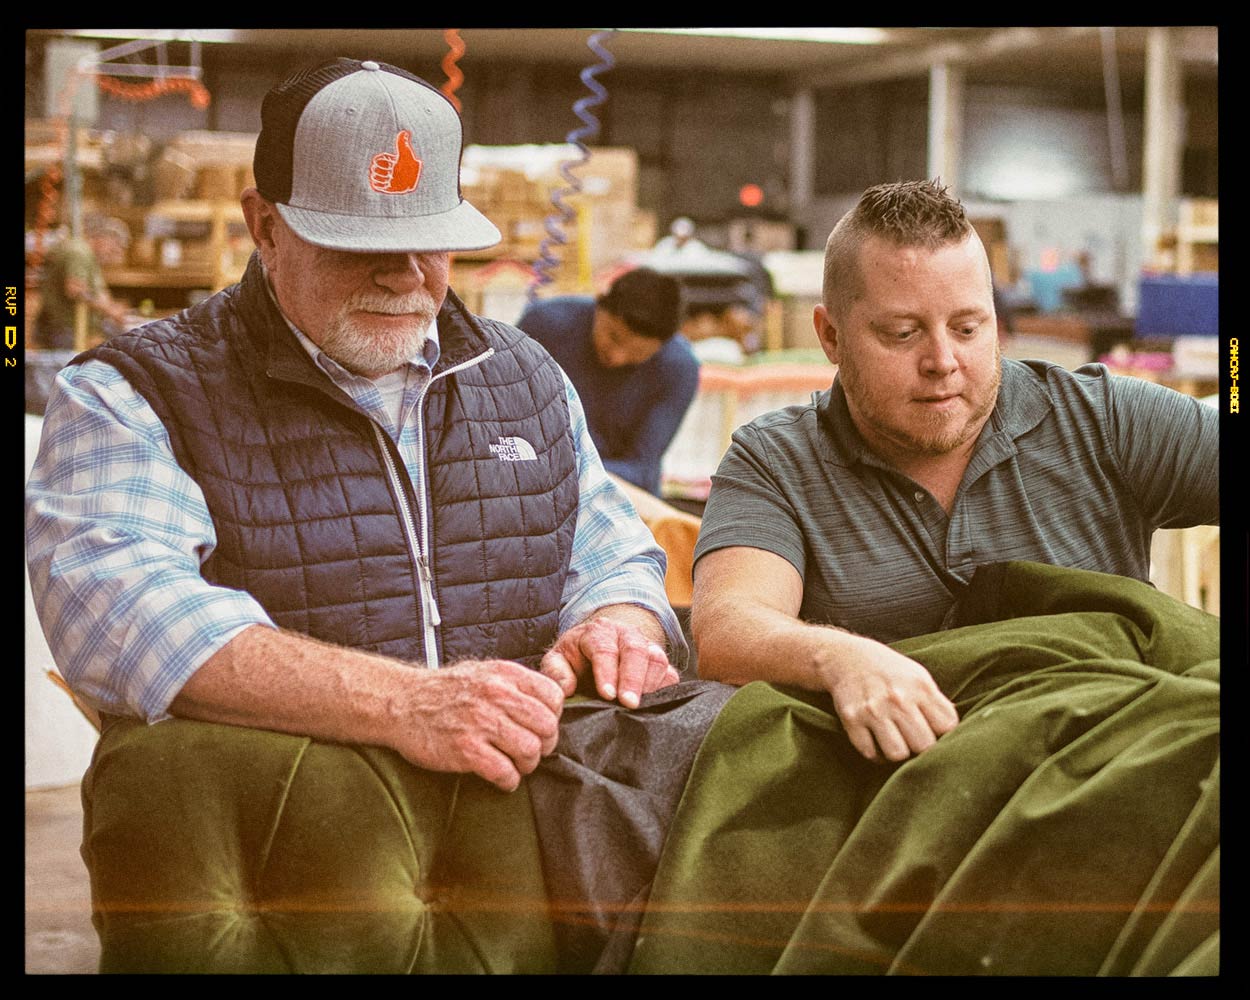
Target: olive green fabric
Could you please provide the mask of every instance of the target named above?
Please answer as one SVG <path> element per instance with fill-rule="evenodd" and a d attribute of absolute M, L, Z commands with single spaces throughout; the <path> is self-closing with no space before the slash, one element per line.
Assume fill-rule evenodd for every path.
<path fill-rule="evenodd" d="M 480 780 L 416 770 L 391 751 L 320 743 L 278 733 L 180 720 L 148 725 L 119 719 L 106 729 L 84 782 L 84 859 L 91 874 L 94 916 L 102 947 L 101 972 L 398 973 L 421 972 L 524 972 L 548 969 L 554 965 L 554 946 L 527 792 L 506 795 Z"/>
<path fill-rule="evenodd" d="M 657 872 L 630 971 L 641 973 L 769 973 L 1003 975 L 1210 975 L 1219 971 L 1219 621 L 1133 580 L 1018 562 L 980 572 L 960 608 L 962 627 L 894 644 L 927 666 L 960 711 L 961 722 L 928 751 L 900 765 L 872 764 L 853 751 L 825 697 L 750 683 L 725 705 L 699 751 Z"/>
<path fill-rule="evenodd" d="M 1212 975 L 1219 970 L 1219 621 L 1133 580 L 1019 562 L 981 570 L 959 608 L 959 628 L 895 644 L 927 666 L 956 704 L 962 721 L 932 748 L 902 765 L 872 764 L 852 750 L 825 696 L 754 683 L 732 694 L 699 744 L 652 877 L 651 854 L 635 881 L 651 883 L 637 941 L 620 965 L 636 973 L 856 973 L 1072 975 Z M 579 817 L 568 838 L 538 837 L 532 813 L 532 778 L 508 796 L 475 777 L 423 772 L 386 750 L 328 744 L 270 732 L 178 720 L 149 725 L 118 719 L 106 728 L 84 783 L 84 845 L 105 972 L 544 972 L 562 969 L 542 873 L 555 871 L 544 850 L 596 850 L 590 794 L 575 799 Z M 618 742 L 597 767 L 615 774 L 647 743 L 649 726 L 635 719 L 613 737 Z"/>

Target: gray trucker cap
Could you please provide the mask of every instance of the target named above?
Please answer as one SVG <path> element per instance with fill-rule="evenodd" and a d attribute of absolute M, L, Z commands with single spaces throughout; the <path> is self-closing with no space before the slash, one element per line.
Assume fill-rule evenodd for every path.
<path fill-rule="evenodd" d="M 459 172 L 462 147 L 462 121 L 451 102 L 427 82 L 399 68 L 380 62 L 339 58 L 296 73 L 267 94 L 262 107 L 262 126 L 254 157 L 254 172 L 260 194 L 276 204 L 283 219 L 300 238 L 318 246 L 349 251 L 427 252 L 476 250 L 496 245 L 502 237 L 496 226 L 461 197 Z"/>

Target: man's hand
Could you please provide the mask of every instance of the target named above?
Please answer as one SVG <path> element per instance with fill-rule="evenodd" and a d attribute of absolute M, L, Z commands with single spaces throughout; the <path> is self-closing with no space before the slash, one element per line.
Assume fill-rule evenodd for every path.
<path fill-rule="evenodd" d="M 679 676 L 661 645 L 638 625 L 607 614 L 593 616 L 563 633 L 541 661 L 541 673 L 557 682 L 566 697 L 576 692 L 579 677 L 590 667 L 598 694 L 606 700 L 617 700 L 628 708 L 638 707 L 641 695 L 678 682 Z M 639 609 L 630 609 L 653 621 L 654 617 Z"/>
<path fill-rule="evenodd" d="M 552 679 L 509 660 L 465 661 L 436 670 L 414 670 L 402 694 L 394 697 L 390 714 L 397 731 L 391 744 L 410 762 L 431 770 L 475 773 L 505 791 L 516 790 L 523 776 L 535 770 L 542 758 L 554 750 L 558 737 L 558 725 L 565 694 Z"/>
<path fill-rule="evenodd" d="M 883 644 L 867 638 L 845 634 L 844 639 L 856 640 L 853 656 L 840 656 L 821 674 L 849 738 L 858 751 L 872 761 L 882 756 L 891 761 L 901 761 L 932 746 L 940 736 L 954 728 L 959 721 L 956 709 L 923 666 Z"/>
<path fill-rule="evenodd" d="M 901 761 L 926 749 L 958 723 L 958 713 L 922 665 L 878 641 L 830 626 L 811 624 L 799 619 L 804 585 L 798 570 L 787 560 L 771 552 L 747 547 L 726 547 L 704 555 L 695 567 L 692 623 L 701 676 L 739 685 L 758 680 L 829 692 L 851 744 L 867 759 Z"/>
<path fill-rule="evenodd" d="M 256 623 L 236 635 L 189 676 L 169 706 L 171 715 L 233 725 L 267 729 L 342 743 L 389 747 L 420 768 L 448 772 L 473 773 L 509 792 L 555 748 L 565 695 L 558 683 L 536 671 L 507 660 L 463 661 L 438 669 L 428 669 L 380 655 L 328 643 Z"/>

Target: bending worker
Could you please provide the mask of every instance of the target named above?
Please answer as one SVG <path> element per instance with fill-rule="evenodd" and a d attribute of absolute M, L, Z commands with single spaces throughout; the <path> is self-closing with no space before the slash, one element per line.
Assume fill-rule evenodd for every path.
<path fill-rule="evenodd" d="M 681 320 L 681 288 L 676 279 L 642 266 L 620 275 L 603 296 L 560 296 L 530 304 L 518 321 L 518 326 L 546 348 L 571 379 L 585 405 L 590 434 L 608 471 L 655 495 L 660 495 L 661 462 L 697 392 L 700 366 L 687 339 L 677 331 Z"/>
<path fill-rule="evenodd" d="M 472 315 L 448 287 L 449 251 L 488 247 L 500 240 L 497 228 L 459 196 L 460 118 L 440 91 L 400 68 L 338 58 L 298 72 L 266 95 L 253 166 L 258 185 L 241 196 L 255 251 L 241 281 L 174 318 L 131 330 L 75 360 L 56 380 L 28 493 L 27 539 L 33 594 L 56 662 L 78 695 L 104 713 L 156 721 L 178 716 L 392 748 L 421 768 L 475 774 L 510 790 L 554 748 L 563 701 L 581 681 L 632 708 L 642 694 L 674 682 L 686 647 L 664 595 L 664 555 L 605 473 L 591 442 L 576 393 L 546 353 L 514 327 Z"/>
<path fill-rule="evenodd" d="M 112 298 L 103 275 L 102 264 L 118 264 L 123 257 L 128 237 L 122 222 L 90 214 L 83 222 L 83 238 L 68 236 L 51 249 L 44 258 L 40 288 L 40 309 L 35 326 L 35 346 L 46 349 L 70 350 L 76 347 L 76 313 L 80 305 L 86 310 L 85 341 L 91 345 L 116 334 L 124 328 L 128 306 Z"/>
<path fill-rule="evenodd" d="M 1101 364 L 1070 371 L 1048 362 L 1001 359 L 988 256 L 959 203 L 934 182 L 908 182 L 871 188 L 832 231 L 825 250 L 822 302 L 814 310 L 814 327 L 837 378 L 814 402 L 766 414 L 736 432 L 715 476 L 695 553 L 692 624 L 701 675 L 738 684 L 758 678 L 828 692 L 853 745 L 866 757 L 899 761 L 926 748 L 958 722 L 955 708 L 923 667 L 885 644 L 940 629 L 979 565 L 1022 559 L 1148 580 L 1151 537 L 1155 529 L 1218 523 L 1218 412 L 1200 401 L 1137 378 L 1111 376 Z"/>

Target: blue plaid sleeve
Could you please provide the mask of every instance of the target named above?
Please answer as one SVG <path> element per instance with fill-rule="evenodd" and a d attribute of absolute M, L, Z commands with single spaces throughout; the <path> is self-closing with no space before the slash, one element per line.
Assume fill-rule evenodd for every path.
<path fill-rule="evenodd" d="M 40 444 L 26 490 L 26 541 L 32 596 L 57 667 L 80 696 L 102 711 L 141 717 L 152 723 L 169 717 L 168 705 L 194 671 L 241 630 L 253 624 L 273 625 L 261 606 L 247 593 L 211 585 L 200 574 L 200 564 L 214 551 L 216 537 L 203 494 L 175 461 L 164 425 L 115 368 L 100 362 L 89 362 L 59 372 L 48 401 Z"/>
<path fill-rule="evenodd" d="M 39 448 L 26 489 L 26 537 L 32 596 L 57 666 L 78 694 L 99 710 L 157 721 L 169 717 L 168 705 L 198 667 L 246 626 L 274 623 L 248 593 L 211 585 L 199 570 L 216 546 L 215 531 L 200 489 L 175 461 L 165 428 L 148 405 L 114 368 L 97 361 L 60 372 L 50 395 Z M 688 651 L 664 590 L 665 557 L 627 499 L 606 474 L 591 441 L 580 403 L 566 378 L 573 432 L 578 443 L 581 498 L 561 620 L 563 630 L 605 605 L 627 603 L 650 609 L 662 622 L 679 666 Z"/>
<path fill-rule="evenodd" d="M 627 497 L 609 477 L 591 439 L 580 400 L 570 381 L 565 377 L 572 431 L 578 452 L 580 499 L 569 572 L 564 589 L 560 626 L 562 632 L 581 621 L 598 608 L 614 604 L 634 604 L 650 610 L 660 620 L 669 639 L 672 663 L 680 668 L 688 657 L 688 649 L 680 625 L 667 599 L 664 582 L 667 558 Z"/>

